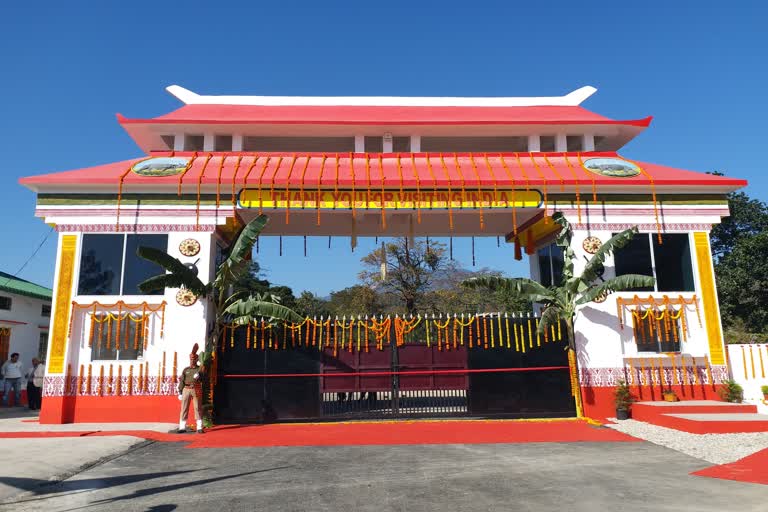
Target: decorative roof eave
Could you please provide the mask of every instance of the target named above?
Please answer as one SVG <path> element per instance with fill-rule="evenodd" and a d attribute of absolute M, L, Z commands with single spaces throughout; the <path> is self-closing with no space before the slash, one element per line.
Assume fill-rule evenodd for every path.
<path fill-rule="evenodd" d="M 535 125 L 572 126 L 624 126 L 640 128 L 647 128 L 653 120 L 652 116 L 631 120 L 625 120 L 578 118 L 569 119 L 565 116 L 561 118 L 521 119 L 507 118 L 483 119 L 478 116 L 458 116 L 448 119 L 437 119 L 428 117 L 405 119 L 390 119 L 384 116 L 374 117 L 376 113 L 370 113 L 370 118 L 344 119 L 336 118 L 318 119 L 297 117 L 289 119 L 265 115 L 261 118 L 248 118 L 226 119 L 210 117 L 158 118 L 143 119 L 139 118 L 128 118 L 118 113 L 116 117 L 121 126 L 132 125 L 302 125 L 388 126 L 476 126 L 487 125 L 510 126 Z"/>

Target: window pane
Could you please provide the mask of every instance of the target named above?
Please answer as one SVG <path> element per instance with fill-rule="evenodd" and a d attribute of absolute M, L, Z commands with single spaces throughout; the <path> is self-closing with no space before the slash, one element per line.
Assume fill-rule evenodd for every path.
<path fill-rule="evenodd" d="M 140 291 L 138 285 L 145 280 L 156 275 L 164 273 L 163 268 L 138 256 L 135 251 L 141 246 L 152 247 L 163 251 L 167 251 L 168 239 L 168 235 L 128 235 L 126 245 L 126 260 L 124 268 L 123 289 L 123 295 L 162 295 L 165 291 L 160 291 L 149 294 Z"/>
<path fill-rule="evenodd" d="M 695 290 L 694 285 L 688 234 L 663 234 L 662 239 L 663 243 L 659 245 L 657 236 L 653 236 L 653 243 L 658 291 L 674 291 L 678 292 Z"/>
<path fill-rule="evenodd" d="M 114 234 L 105 235 L 99 234 L 85 234 L 82 238 L 82 246 L 78 288 L 78 295 L 120 295 L 120 277 L 124 235 Z"/>
<path fill-rule="evenodd" d="M 638 352 L 679 352 L 681 335 L 680 321 L 667 318 L 656 320 L 660 312 L 647 310 L 642 312 L 640 318 L 634 317 L 634 329 Z M 648 314 L 645 318 L 641 317 Z"/>
<path fill-rule="evenodd" d="M 143 338 L 141 334 L 141 323 L 133 320 L 140 318 L 135 315 L 122 315 L 118 332 L 118 323 L 114 317 L 117 312 L 113 312 L 113 318 L 108 318 L 104 313 L 96 315 L 98 320 L 94 324 L 94 330 L 92 338 L 92 345 L 91 360 L 136 360 L 143 354 Z"/>
<path fill-rule="evenodd" d="M 539 249 L 537 254 L 539 267 L 540 283 L 546 286 L 550 286 L 552 283 L 552 274 L 550 264 L 550 250 L 551 246 L 550 246 Z"/>
<path fill-rule="evenodd" d="M 537 254 L 540 272 L 540 282 L 545 286 L 557 285 L 561 282 L 564 264 L 563 253 L 560 247 L 553 243 L 546 247 L 540 249 Z"/>
<path fill-rule="evenodd" d="M 626 246 L 616 251 L 614 255 L 616 275 L 636 274 L 648 276 L 653 276 L 650 247 L 648 234 L 637 234 Z M 633 289 L 633 291 L 653 291 L 653 287 L 647 287 Z"/>

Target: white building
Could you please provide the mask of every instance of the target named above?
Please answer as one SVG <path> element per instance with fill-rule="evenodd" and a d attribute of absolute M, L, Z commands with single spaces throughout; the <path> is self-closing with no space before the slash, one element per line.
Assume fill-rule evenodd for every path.
<path fill-rule="evenodd" d="M 52 290 L 0 271 L 0 358 L 1 364 L 8 360 L 12 353 L 18 352 L 25 370 L 31 366 L 31 358 L 36 357 L 44 360 L 47 351 L 48 335 L 51 313 Z"/>

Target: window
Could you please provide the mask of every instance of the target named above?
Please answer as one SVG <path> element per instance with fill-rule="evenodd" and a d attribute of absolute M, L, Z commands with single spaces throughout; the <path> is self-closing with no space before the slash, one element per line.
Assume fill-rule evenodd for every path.
<path fill-rule="evenodd" d="M 395 136 L 392 141 L 393 147 L 393 152 L 395 153 L 410 152 L 410 146 L 411 140 L 409 136 Z"/>
<path fill-rule="evenodd" d="M 568 135 L 570 136 L 566 136 L 566 146 L 568 152 L 578 152 L 583 150 L 583 136 L 579 135 L 572 136 Z"/>
<path fill-rule="evenodd" d="M 138 284 L 148 278 L 163 272 L 162 268 L 137 256 L 136 251 L 139 246 L 148 246 L 163 250 L 167 250 L 168 235 L 142 235 L 86 234 L 82 238 L 82 245 L 80 269 L 78 284 L 78 295 L 148 295 L 138 290 Z M 162 295 L 161 291 L 149 295 Z"/>
<path fill-rule="evenodd" d="M 48 338 L 48 331 L 44 331 L 39 333 L 39 342 L 38 347 L 37 356 L 41 361 L 45 360 L 47 354 Z"/>
<path fill-rule="evenodd" d="M 11 297 L 0 296 L 0 310 L 11 310 L 12 306 L 12 301 Z"/>
<path fill-rule="evenodd" d="M 165 147 L 162 149 L 172 150 L 174 149 L 175 141 L 175 136 L 173 135 L 160 135 L 161 139 Z"/>
<path fill-rule="evenodd" d="M 545 286 L 555 286 L 561 284 L 564 261 L 562 248 L 553 243 L 546 247 L 540 249 L 537 253 L 539 267 L 540 283 Z"/>
<path fill-rule="evenodd" d="M 555 136 L 551 135 L 541 135 L 540 138 L 540 152 L 554 152 L 556 147 L 555 140 Z"/>
<path fill-rule="evenodd" d="M 51 315 L 51 305 L 49 304 L 43 304 L 41 308 L 41 316 L 46 317 L 50 317 Z"/>
<path fill-rule="evenodd" d="M 611 151 L 611 145 L 608 137 L 604 136 L 594 136 L 594 145 L 595 151 Z"/>
<path fill-rule="evenodd" d="M 299 152 L 320 152 L 345 153 L 354 152 L 355 148 L 355 140 L 354 136 L 350 137 L 280 137 L 250 136 L 243 138 L 243 151 Z"/>
<path fill-rule="evenodd" d="M 638 352 L 679 352 L 681 335 L 679 319 L 674 320 L 667 318 L 667 314 L 662 320 L 657 320 L 655 316 L 657 312 L 652 309 L 644 312 L 635 313 L 634 320 L 634 330 L 637 347 Z"/>
<path fill-rule="evenodd" d="M 232 135 L 216 135 L 214 138 L 214 151 L 232 151 Z"/>
<path fill-rule="evenodd" d="M 636 291 L 685 292 L 695 291 L 693 276 L 692 264 L 688 234 L 663 234 L 661 245 L 656 234 L 644 233 L 635 236 L 628 245 L 616 251 L 614 256 L 616 275 L 637 274 L 655 277 L 656 281 L 654 287 L 640 288 Z"/>
<path fill-rule="evenodd" d="M 364 151 L 367 153 L 383 153 L 383 137 L 365 136 L 364 139 Z"/>
<path fill-rule="evenodd" d="M 204 135 L 184 135 L 184 151 L 204 151 Z"/>
<path fill-rule="evenodd" d="M 523 152 L 528 151 L 528 138 L 521 136 L 478 137 L 422 136 L 421 141 L 421 151 L 426 152 Z"/>
<path fill-rule="evenodd" d="M 91 354 L 91 361 L 104 360 L 137 360 L 143 355 L 143 340 L 141 330 L 142 323 L 129 320 L 128 317 L 119 323 L 119 332 L 117 321 L 107 319 L 107 313 L 97 314 L 97 321 L 93 323 L 94 329 Z"/>

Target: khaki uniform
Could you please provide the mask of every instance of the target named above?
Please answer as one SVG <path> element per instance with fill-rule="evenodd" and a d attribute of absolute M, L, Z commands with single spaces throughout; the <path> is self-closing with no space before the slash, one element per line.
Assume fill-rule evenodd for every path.
<path fill-rule="evenodd" d="M 197 385 L 202 381 L 202 368 L 198 366 L 187 367 L 183 370 L 179 379 L 178 391 L 182 398 L 180 416 L 180 425 L 186 424 L 188 413 L 189 403 L 192 402 L 195 418 L 198 423 L 201 419 L 201 410 L 200 397 L 197 392 Z"/>

